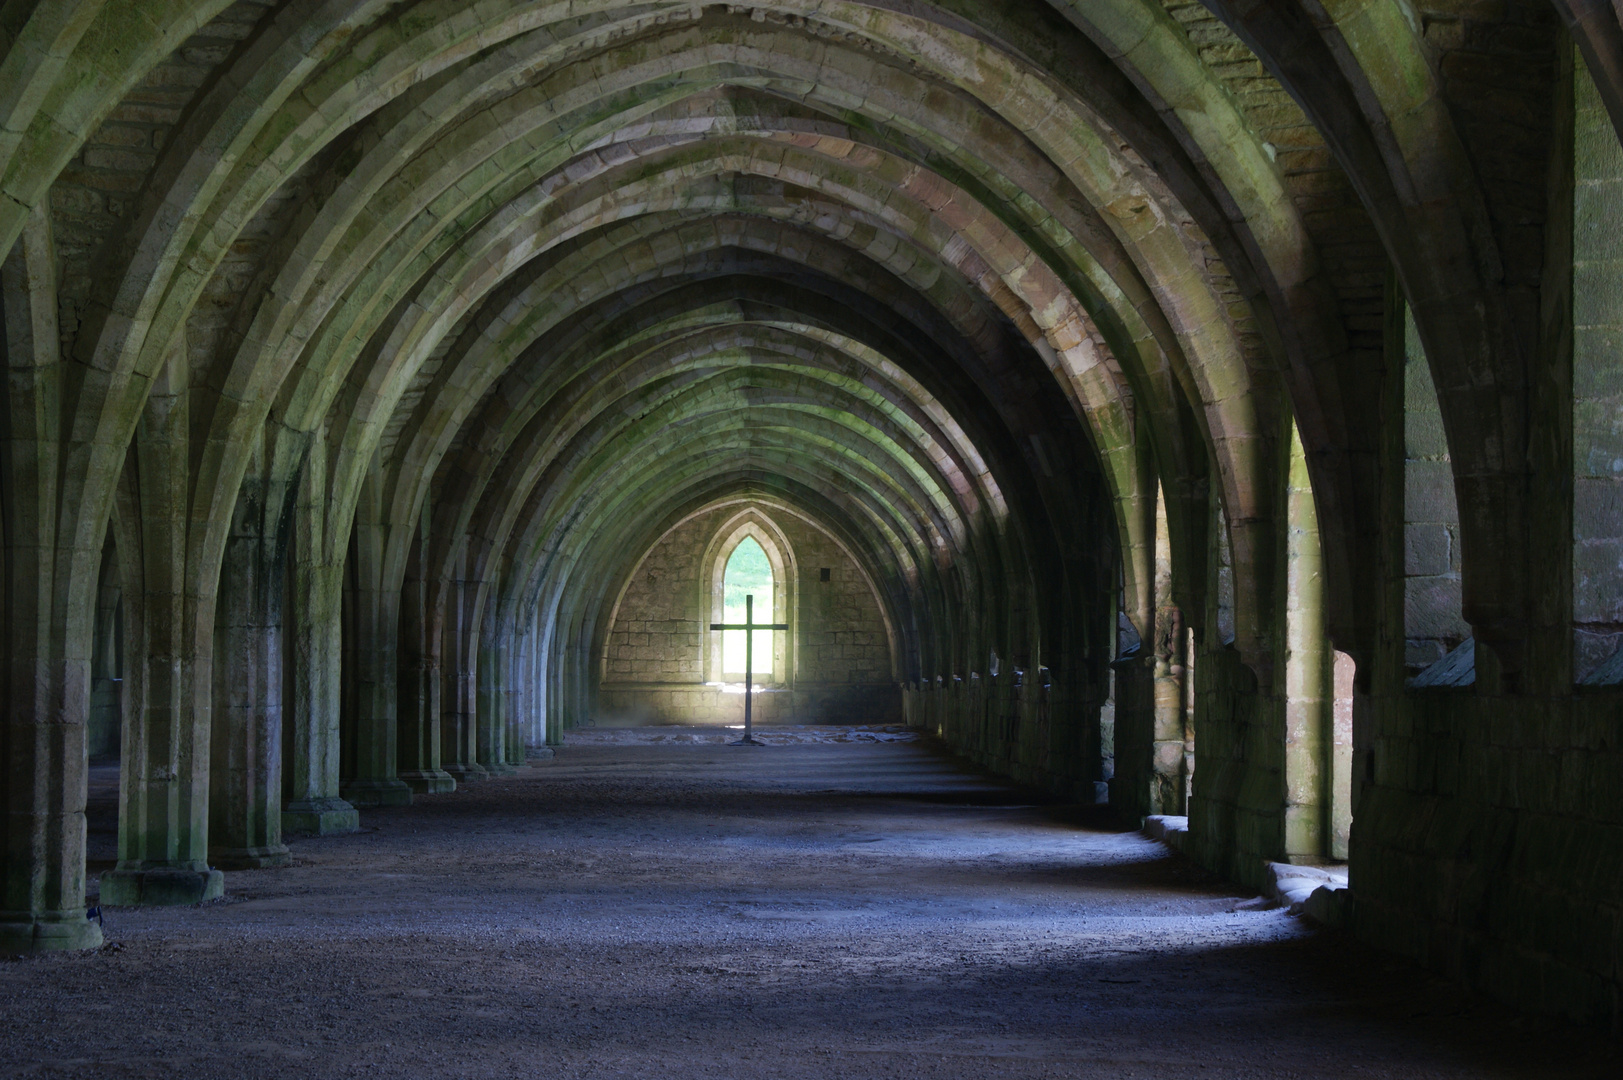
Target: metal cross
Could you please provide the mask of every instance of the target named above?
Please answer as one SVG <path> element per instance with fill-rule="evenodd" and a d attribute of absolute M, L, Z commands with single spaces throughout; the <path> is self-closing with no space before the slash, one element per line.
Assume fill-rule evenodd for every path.
<path fill-rule="evenodd" d="M 753 594 L 747 594 L 745 598 L 746 618 L 744 624 L 710 623 L 711 630 L 742 630 L 746 632 L 745 644 L 745 701 L 744 706 L 745 734 L 738 744 L 761 745 L 752 735 L 753 661 L 753 631 L 758 629 L 787 630 L 789 625 L 780 623 L 756 624 L 753 620 Z"/>

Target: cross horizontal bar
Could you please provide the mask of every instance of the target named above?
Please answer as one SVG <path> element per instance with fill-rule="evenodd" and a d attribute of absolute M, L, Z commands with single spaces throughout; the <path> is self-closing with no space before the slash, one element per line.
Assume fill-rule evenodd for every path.
<path fill-rule="evenodd" d="M 758 623 L 740 624 L 711 623 L 710 630 L 759 630 L 763 629 L 774 630 L 786 630 L 790 627 L 786 624 L 762 624 Z"/>

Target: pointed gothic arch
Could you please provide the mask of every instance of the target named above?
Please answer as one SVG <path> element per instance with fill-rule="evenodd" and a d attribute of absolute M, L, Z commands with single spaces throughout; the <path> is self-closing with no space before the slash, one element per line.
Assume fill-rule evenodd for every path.
<path fill-rule="evenodd" d="M 798 569 L 792 545 L 783 529 L 760 508 L 752 504 L 725 520 L 716 531 L 704 552 L 699 580 L 705 591 L 700 607 L 709 613 L 709 623 L 726 621 L 725 590 L 728 561 L 745 539 L 755 540 L 765 554 L 772 573 L 773 584 L 769 619 L 758 603 L 755 616 L 759 621 L 786 624 L 791 629 L 774 632 L 771 671 L 757 675 L 756 684 L 792 687 L 798 666 L 796 625 Z M 723 631 L 706 631 L 703 637 L 703 670 L 709 682 L 738 681 L 742 673 L 726 670 Z"/>

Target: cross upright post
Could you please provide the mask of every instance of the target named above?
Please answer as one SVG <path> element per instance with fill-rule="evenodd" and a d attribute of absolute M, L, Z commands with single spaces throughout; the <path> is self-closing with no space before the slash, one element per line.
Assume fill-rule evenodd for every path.
<path fill-rule="evenodd" d="M 744 704 L 745 734 L 735 745 L 763 745 L 753 738 L 752 726 L 753 672 L 753 631 L 759 629 L 788 630 L 787 624 L 774 623 L 756 624 L 753 620 L 753 594 L 746 594 L 745 599 L 746 618 L 743 624 L 710 623 L 711 630 L 743 630 L 745 634 L 745 700 Z"/>

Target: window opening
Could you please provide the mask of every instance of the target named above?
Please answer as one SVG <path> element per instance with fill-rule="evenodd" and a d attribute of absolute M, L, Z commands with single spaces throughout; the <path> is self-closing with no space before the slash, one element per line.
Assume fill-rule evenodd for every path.
<path fill-rule="evenodd" d="M 723 622 L 740 623 L 745 620 L 747 595 L 754 595 L 754 617 L 756 622 L 771 623 L 774 609 L 774 574 L 765 551 L 753 537 L 746 536 L 736 546 L 728 559 L 724 573 Z M 772 629 L 754 631 L 753 657 L 754 673 L 757 677 L 775 678 L 777 673 Z M 723 630 L 723 665 L 725 674 L 743 677 L 745 664 L 746 630 Z"/>

